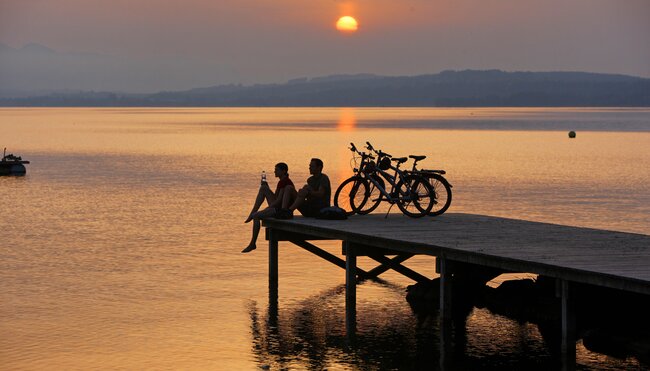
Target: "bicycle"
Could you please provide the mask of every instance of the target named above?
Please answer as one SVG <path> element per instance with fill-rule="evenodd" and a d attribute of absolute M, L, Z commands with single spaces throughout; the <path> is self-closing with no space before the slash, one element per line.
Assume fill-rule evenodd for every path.
<path fill-rule="evenodd" d="M 402 163 L 407 162 L 407 158 L 392 158 L 381 152 L 378 152 L 377 163 L 374 162 L 375 156 L 358 151 L 355 145 L 351 143 L 350 151 L 361 156 L 361 162 L 359 167 L 354 169 L 355 175 L 347 179 L 337 188 L 334 198 L 334 204 L 344 209 L 348 215 L 358 213 L 362 215 L 370 212 L 376 208 L 383 199 L 392 205 L 397 204 L 398 208 L 407 216 L 417 218 L 428 214 L 433 206 L 431 195 L 433 190 L 427 180 L 420 176 L 413 174 L 406 174 L 398 168 Z M 374 191 L 378 191 L 381 196 L 371 200 L 371 184 Z M 382 178 L 391 185 L 390 193 L 386 189 L 385 184 Z M 372 207 L 363 208 L 370 199 Z M 389 168 L 394 170 L 394 176 L 388 173 Z M 391 161 L 397 162 L 396 166 L 391 166 Z"/>
<path fill-rule="evenodd" d="M 417 163 L 427 157 L 423 155 L 420 156 L 412 155 L 407 156 L 414 160 L 412 168 L 410 171 L 406 171 L 403 173 L 420 176 L 426 179 L 432 187 L 433 191 L 433 207 L 428 213 L 429 216 L 435 216 L 443 214 L 450 206 L 452 199 L 452 193 L 451 188 L 453 187 L 443 175 L 446 174 L 446 170 L 436 169 L 417 169 Z M 376 153 L 381 153 L 385 155 L 389 155 L 380 151 L 376 151 L 370 143 L 366 142 L 368 149 Z"/>

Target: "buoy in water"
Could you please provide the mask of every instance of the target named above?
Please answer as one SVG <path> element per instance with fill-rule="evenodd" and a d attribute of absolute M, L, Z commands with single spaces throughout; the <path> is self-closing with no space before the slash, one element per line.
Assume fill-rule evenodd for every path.
<path fill-rule="evenodd" d="M 569 138 L 575 138 L 576 136 L 576 132 L 574 131 L 570 131 L 568 134 Z"/>

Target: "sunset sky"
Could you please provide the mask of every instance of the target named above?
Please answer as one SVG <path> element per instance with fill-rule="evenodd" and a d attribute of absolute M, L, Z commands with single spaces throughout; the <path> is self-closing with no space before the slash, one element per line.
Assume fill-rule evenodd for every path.
<path fill-rule="evenodd" d="M 650 0 L 361 0 L 355 1 L 307 0 L 0 0 L 0 43 L 17 50 L 32 42 L 72 56 L 65 60 L 93 56 L 95 62 L 84 62 L 83 80 L 72 87 L 134 91 L 187 88 L 227 83 L 256 83 L 283 82 L 292 78 L 344 73 L 371 73 L 389 75 L 408 75 L 434 73 L 447 69 L 490 69 L 544 71 L 583 71 L 628 74 L 650 78 Z M 357 19 L 359 26 L 357 32 L 341 32 L 336 30 L 336 21 L 345 14 Z M 0 58 L 0 81 L 25 72 L 16 69 L 27 67 L 14 65 Z M 51 84 L 65 84 L 54 78 Z M 103 73 L 101 80 L 92 78 Z"/>

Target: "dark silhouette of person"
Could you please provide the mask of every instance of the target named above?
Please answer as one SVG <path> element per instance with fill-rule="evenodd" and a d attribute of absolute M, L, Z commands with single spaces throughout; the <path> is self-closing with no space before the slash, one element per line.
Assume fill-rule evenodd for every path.
<path fill-rule="evenodd" d="M 331 187 L 329 177 L 322 173 L 323 167 L 323 161 L 317 158 L 312 158 L 309 165 L 309 171 L 312 176 L 307 179 L 307 184 L 298 191 L 294 201 L 288 209 L 279 211 L 278 218 L 289 219 L 293 217 L 293 212 L 297 209 L 304 217 L 313 217 L 317 216 L 320 210 L 330 206 L 331 192 Z"/>
<path fill-rule="evenodd" d="M 253 221 L 253 228 L 251 240 L 249 244 L 241 253 L 248 253 L 256 248 L 256 243 L 260 229 L 260 220 L 268 218 L 275 217 L 281 209 L 288 209 L 293 203 L 296 196 L 296 192 L 293 183 L 289 177 L 287 164 L 282 162 L 275 165 L 274 174 L 279 180 L 275 192 L 272 192 L 268 184 L 264 182 L 261 184 L 253 207 L 245 223 Z M 268 207 L 258 212 L 258 210 L 266 199 Z"/>

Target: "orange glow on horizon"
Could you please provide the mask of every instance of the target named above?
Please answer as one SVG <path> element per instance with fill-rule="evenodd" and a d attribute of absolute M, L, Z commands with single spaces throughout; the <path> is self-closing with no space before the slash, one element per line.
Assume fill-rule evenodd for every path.
<path fill-rule="evenodd" d="M 344 16 L 340 18 L 339 18 L 336 24 L 337 31 L 338 30 L 342 32 L 356 32 L 358 28 L 358 23 L 356 19 L 350 16 Z"/>

